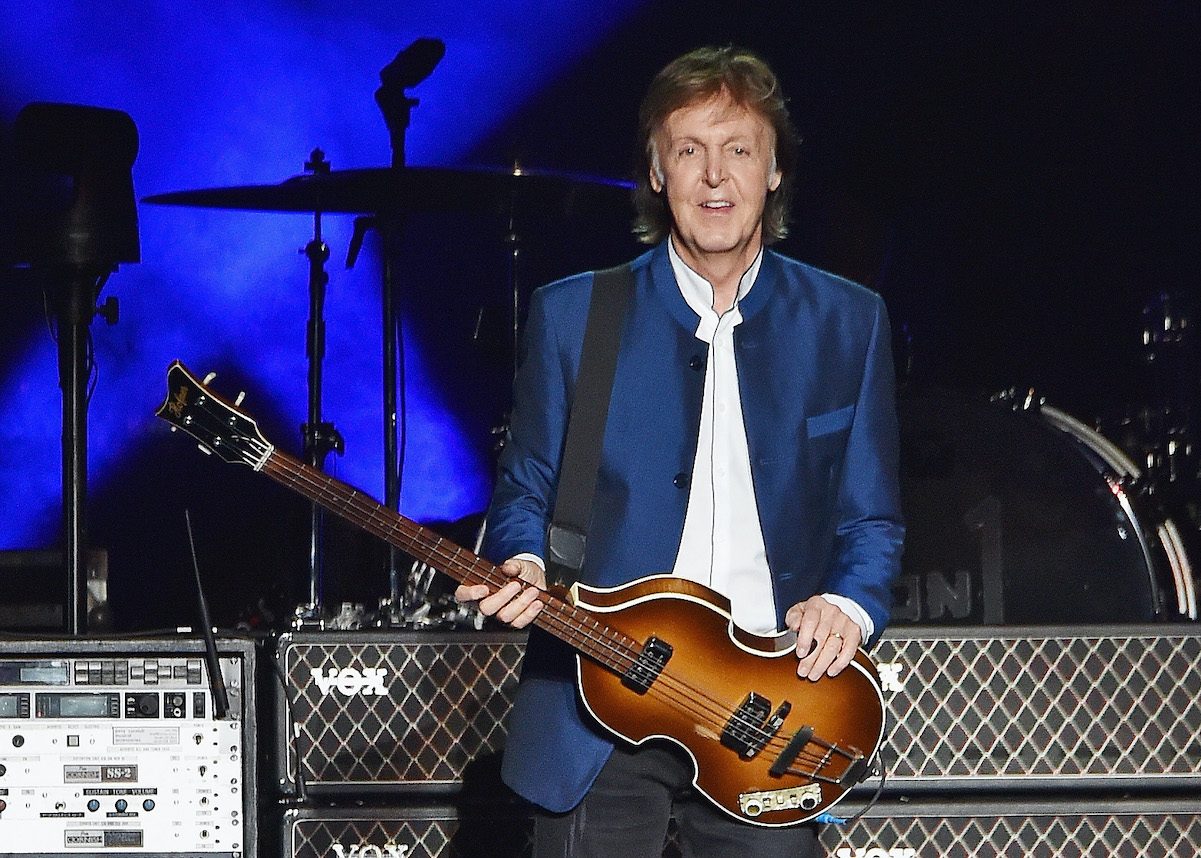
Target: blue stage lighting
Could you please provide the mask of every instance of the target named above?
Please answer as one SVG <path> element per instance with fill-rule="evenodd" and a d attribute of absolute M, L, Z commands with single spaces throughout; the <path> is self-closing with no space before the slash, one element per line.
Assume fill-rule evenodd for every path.
<path fill-rule="evenodd" d="M 141 148 L 132 172 L 138 196 L 176 190 L 278 182 L 300 171 L 311 150 L 321 147 L 336 170 L 389 164 L 388 133 L 373 97 L 382 67 L 416 37 L 443 39 L 447 54 L 430 78 L 412 89 L 418 99 L 407 139 L 409 165 L 454 165 L 490 131 L 619 23 L 638 4 L 632 0 L 561 0 L 548 15 L 542 3 L 468 0 L 447 4 L 340 2 L 335 4 L 277 0 L 76 0 L 54 3 L 18 0 L 0 18 L 0 110 L 9 121 L 29 101 L 54 101 L 119 108 L 137 122 Z M 246 409 L 284 415 L 297 426 L 306 417 L 307 260 L 298 252 L 313 236 L 312 216 L 140 206 L 141 264 L 122 266 L 103 290 L 122 302 L 119 325 L 92 324 L 99 376 L 89 413 L 89 482 L 97 488 L 161 428 L 152 416 L 164 392 L 165 367 L 177 357 L 202 374 L 211 366 L 235 367 L 217 385 L 224 390 L 247 381 L 273 399 L 246 403 Z M 352 227 L 350 215 L 323 217 L 323 235 L 330 248 L 324 412 L 346 438 L 346 455 L 328 459 L 331 472 L 379 497 L 384 493 L 379 251 L 372 246 L 352 271 L 343 267 Z M 0 548 L 36 547 L 57 541 L 60 503 L 60 406 L 54 345 L 42 329 L 28 331 L 14 361 L 0 367 L 0 422 L 7 434 L 0 460 Z M 491 482 L 485 444 L 474 443 L 423 355 L 422 335 L 407 331 L 405 372 L 408 433 L 401 511 L 418 520 L 453 519 L 483 508 Z M 298 436 L 273 439 L 286 448 L 299 449 Z"/>

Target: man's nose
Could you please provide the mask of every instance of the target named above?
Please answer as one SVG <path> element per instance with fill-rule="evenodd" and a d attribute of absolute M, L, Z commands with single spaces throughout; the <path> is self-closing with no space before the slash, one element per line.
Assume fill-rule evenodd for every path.
<path fill-rule="evenodd" d="M 705 178 L 708 185 L 712 187 L 717 187 L 724 180 L 725 174 L 725 165 L 723 159 L 718 155 L 707 155 L 705 165 Z"/>

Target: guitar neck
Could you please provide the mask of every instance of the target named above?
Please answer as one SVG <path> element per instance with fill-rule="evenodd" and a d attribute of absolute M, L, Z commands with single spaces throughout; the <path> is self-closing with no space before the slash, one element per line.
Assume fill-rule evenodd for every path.
<path fill-rule="evenodd" d="M 374 498 L 274 448 L 258 469 L 278 482 L 462 584 L 483 584 L 494 590 L 513 580 L 493 564 L 381 504 Z M 597 621 L 594 615 L 547 591 L 541 598 L 545 606 L 533 623 L 619 675 L 625 673 L 636 660 L 641 647 L 639 643 Z"/>
<path fill-rule="evenodd" d="M 703 586 L 669 576 L 650 576 L 619 588 L 539 592 L 542 608 L 532 622 L 574 648 L 581 656 L 578 666 L 582 698 L 601 723 L 636 742 L 652 735 L 673 739 L 691 752 L 697 764 L 697 790 L 734 817 L 754 821 L 761 814 L 772 816 L 764 825 L 790 824 L 814 818 L 862 778 L 883 737 L 883 700 L 876 674 L 862 665 L 817 683 L 798 683 L 792 659 L 761 658 L 784 650 L 731 647 L 728 606 Z M 168 370 L 168 395 L 155 414 L 199 441 L 202 449 L 232 464 L 248 466 L 458 582 L 495 591 L 514 580 L 496 566 L 312 466 L 276 449 L 262 434 L 254 419 L 215 393 L 176 360 Z M 861 709 L 871 715 L 863 724 L 847 724 L 847 713 Z"/>

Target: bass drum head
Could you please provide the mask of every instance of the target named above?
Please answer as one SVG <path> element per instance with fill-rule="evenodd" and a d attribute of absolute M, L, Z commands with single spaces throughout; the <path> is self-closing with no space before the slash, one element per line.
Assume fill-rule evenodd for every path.
<path fill-rule="evenodd" d="M 942 393 L 903 395 L 899 401 L 902 462 L 901 491 L 907 530 L 901 575 L 894 591 L 893 624 L 1001 625 L 1145 622 L 1162 618 L 1165 598 L 1156 525 L 1147 532 L 1121 482 L 1125 463 L 1137 475 L 1135 467 L 1098 434 L 1051 407 L 1015 408 L 1012 403 Z"/>

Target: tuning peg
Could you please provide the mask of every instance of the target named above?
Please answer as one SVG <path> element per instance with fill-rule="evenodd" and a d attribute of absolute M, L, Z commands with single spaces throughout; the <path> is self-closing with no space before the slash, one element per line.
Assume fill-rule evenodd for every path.
<path fill-rule="evenodd" d="M 209 384 L 216 378 L 217 374 L 216 372 L 209 372 L 205 377 L 203 381 L 205 385 Z"/>
<path fill-rule="evenodd" d="M 236 407 L 240 407 L 245 398 L 246 394 L 245 391 L 240 391 L 236 398 L 234 403 Z"/>
<path fill-rule="evenodd" d="M 206 455 L 212 455 L 212 450 L 204 445 L 200 444 L 202 445 L 198 445 L 198 449 Z"/>

